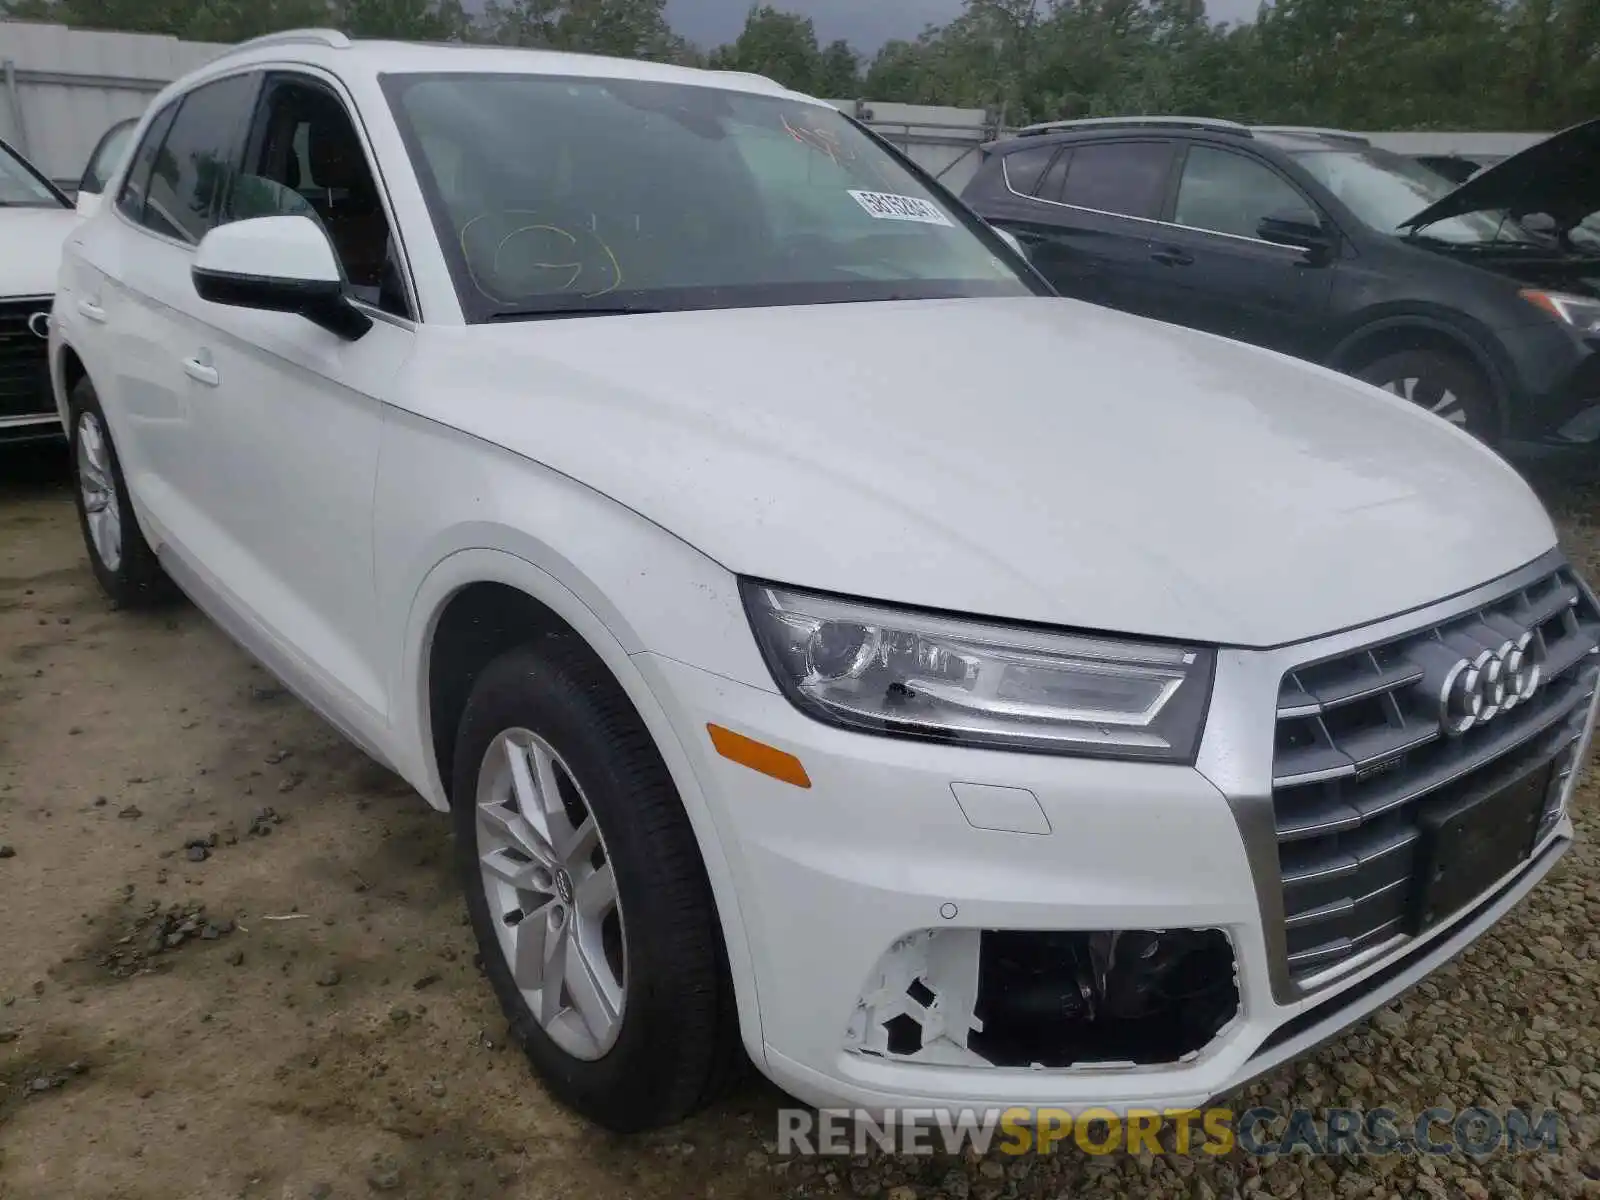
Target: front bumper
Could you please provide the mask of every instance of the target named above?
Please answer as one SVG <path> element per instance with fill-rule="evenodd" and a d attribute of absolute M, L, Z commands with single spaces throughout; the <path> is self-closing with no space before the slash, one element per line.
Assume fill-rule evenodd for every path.
<path fill-rule="evenodd" d="M 61 439 L 63 432 L 51 388 L 48 339 L 49 315 L 53 305 L 51 297 L 9 298 L 0 299 L 0 443 Z"/>
<path fill-rule="evenodd" d="M 1224 653 L 1219 660 L 1216 697 L 1196 766 L 1170 766 L 976 750 L 848 732 L 812 721 L 778 695 L 645 652 L 636 659 L 675 725 L 723 841 L 750 946 L 757 1014 L 744 1013 L 746 1038 L 768 1076 L 794 1096 L 817 1106 L 881 1109 L 995 1107 L 1197 1107 L 1298 1054 L 1380 1006 L 1469 945 L 1542 878 L 1571 844 L 1573 824 L 1566 813 L 1544 832 L 1532 857 L 1422 937 L 1392 939 L 1321 977 L 1291 977 L 1286 961 L 1275 835 L 1259 823 L 1271 819 L 1273 706 L 1290 651 Z M 1232 945 L 1238 1011 L 1206 1044 L 1174 1061 L 1148 1065 L 994 1066 L 946 1043 L 911 1056 L 864 1052 L 858 1034 L 863 1000 L 897 946 L 953 931 L 1221 930 Z M 809 789 L 772 779 L 717 755 L 706 725 L 721 725 L 797 756 L 810 777 Z M 1471 607 L 1472 595 L 1344 637 L 1378 637 Z M 1579 777 L 1575 770 L 1564 784 L 1563 807 Z"/>
<path fill-rule="evenodd" d="M 1507 460 L 1551 478 L 1587 478 L 1600 468 L 1600 357 L 1596 345 L 1551 321 L 1500 330 L 1508 384 L 1506 433 L 1500 447 Z"/>

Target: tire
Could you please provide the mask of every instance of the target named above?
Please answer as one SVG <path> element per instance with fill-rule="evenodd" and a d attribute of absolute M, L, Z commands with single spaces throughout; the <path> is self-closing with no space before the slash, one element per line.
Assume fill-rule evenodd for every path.
<path fill-rule="evenodd" d="M 492 661 L 475 682 L 457 733 L 452 798 L 458 865 L 483 965 L 517 1041 L 550 1091 L 564 1104 L 610 1130 L 627 1133 L 675 1123 L 710 1101 L 731 1078 L 740 1060 L 737 1023 L 714 903 L 692 828 L 656 746 L 623 692 L 587 647 L 570 634 L 551 634 Z M 562 937 L 563 984 L 554 994 L 539 962 Z M 546 805 L 546 842 L 530 834 L 525 815 L 553 790 L 559 799 Z M 562 860 L 548 849 L 577 840 L 583 850 Z M 611 871 L 613 913 L 607 909 L 606 870 Z M 524 799 L 511 803 L 519 781 Z M 512 969 L 519 955 L 528 966 Z"/>
<path fill-rule="evenodd" d="M 1358 378 L 1413 402 L 1488 443 L 1496 441 L 1499 430 L 1496 406 L 1488 383 L 1479 369 L 1455 355 L 1430 349 L 1417 349 L 1388 354 L 1354 372 Z"/>
<path fill-rule="evenodd" d="M 71 390 L 69 440 L 78 520 L 92 569 L 102 589 L 118 607 L 136 608 L 149 607 L 171 600 L 176 593 L 141 531 L 105 416 L 91 382 L 84 377 Z"/>

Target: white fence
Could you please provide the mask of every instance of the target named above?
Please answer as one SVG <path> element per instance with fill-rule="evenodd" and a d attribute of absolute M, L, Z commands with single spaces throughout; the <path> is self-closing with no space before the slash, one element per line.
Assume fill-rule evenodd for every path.
<path fill-rule="evenodd" d="M 74 187 L 99 136 L 116 121 L 142 113 L 153 95 L 172 80 L 227 49 L 219 44 L 185 42 L 165 36 L 97 32 L 35 22 L 0 22 L 0 135 L 62 184 Z M 975 170 L 978 145 L 1002 132 L 984 110 L 835 100 L 836 107 L 860 117 L 959 193 Z M 1510 154 L 1546 136 L 1538 133 L 1401 132 L 1367 134 L 1374 143 L 1404 153 Z"/>
<path fill-rule="evenodd" d="M 0 66 L 5 94 L 0 95 L 0 134 L 55 180 L 75 185 L 97 141 L 107 128 L 125 118 L 142 114 L 152 96 L 174 79 L 227 49 L 223 45 L 183 42 L 171 37 L 97 32 L 29 22 L 0 22 Z"/>

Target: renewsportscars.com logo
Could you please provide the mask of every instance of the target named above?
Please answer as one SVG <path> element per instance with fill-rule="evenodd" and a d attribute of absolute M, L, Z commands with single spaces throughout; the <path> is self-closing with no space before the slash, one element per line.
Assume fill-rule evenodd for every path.
<path fill-rule="evenodd" d="M 1225 1156 L 1237 1150 L 1249 1155 L 1488 1155 L 1560 1149 L 1561 1116 L 1551 1108 L 1535 1114 L 1519 1108 L 1497 1110 L 1475 1106 L 1460 1110 L 1439 1106 L 1408 1115 L 1391 1108 L 1310 1110 L 1256 1107 L 1240 1112 L 1232 1109 L 1176 1110 L 1091 1108 L 1075 1114 L 1059 1108 L 847 1110 L 782 1109 L 778 1114 L 778 1153 L 790 1155 L 859 1156 L 874 1148 L 890 1154 L 962 1153 L 1047 1154 L 1072 1148 L 1093 1155 L 1177 1152 L 1181 1155 Z"/>

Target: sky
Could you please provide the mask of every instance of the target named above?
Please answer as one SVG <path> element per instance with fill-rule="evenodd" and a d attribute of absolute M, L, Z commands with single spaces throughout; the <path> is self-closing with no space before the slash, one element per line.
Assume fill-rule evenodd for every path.
<path fill-rule="evenodd" d="M 891 38 L 914 38 L 928 23 L 943 24 L 962 10 L 962 0 L 777 0 L 777 6 L 813 17 L 821 43 L 842 37 L 869 54 Z M 677 32 L 705 47 L 734 40 L 742 26 L 752 0 L 668 0 L 668 16 Z M 1254 17 L 1258 0 L 1208 0 L 1207 12 L 1214 21 L 1234 21 Z"/>

